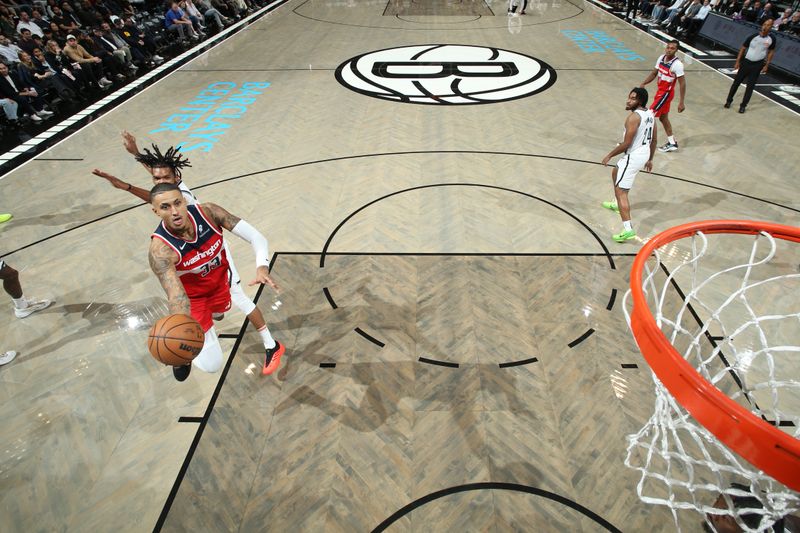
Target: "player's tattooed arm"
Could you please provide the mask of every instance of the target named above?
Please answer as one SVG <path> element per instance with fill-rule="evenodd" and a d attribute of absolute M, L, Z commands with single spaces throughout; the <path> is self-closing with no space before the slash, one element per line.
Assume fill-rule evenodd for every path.
<path fill-rule="evenodd" d="M 151 269 L 159 280 L 167 296 L 170 312 L 174 314 L 181 314 L 190 315 L 190 303 L 176 270 L 174 261 L 176 257 L 175 252 L 168 247 L 164 242 L 154 238 L 151 241 L 149 252 L 149 261 Z"/>
<path fill-rule="evenodd" d="M 224 208 L 212 203 L 202 203 L 202 208 L 212 219 L 217 224 L 221 227 L 231 232 L 241 219 L 225 210 Z"/>

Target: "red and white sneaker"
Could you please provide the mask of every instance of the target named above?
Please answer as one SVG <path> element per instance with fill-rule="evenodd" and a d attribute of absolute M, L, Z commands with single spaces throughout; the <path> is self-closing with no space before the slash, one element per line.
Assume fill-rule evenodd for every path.
<path fill-rule="evenodd" d="M 285 347 L 280 342 L 276 341 L 276 345 L 271 349 L 266 350 L 264 365 L 262 369 L 262 375 L 269 375 L 279 368 L 281 356 L 285 353 Z"/>

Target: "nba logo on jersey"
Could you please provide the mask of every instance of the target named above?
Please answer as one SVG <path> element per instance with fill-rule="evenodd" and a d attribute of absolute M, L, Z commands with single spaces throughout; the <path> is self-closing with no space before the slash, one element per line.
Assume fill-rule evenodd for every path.
<path fill-rule="evenodd" d="M 545 90 L 556 82 L 556 74 L 553 68 L 538 59 L 518 53 L 491 47 L 439 44 L 408 46 L 366 53 L 344 62 L 336 69 L 336 78 L 345 87 L 368 96 L 407 103 L 449 105 L 470 105 L 503 102 L 533 95 Z"/>

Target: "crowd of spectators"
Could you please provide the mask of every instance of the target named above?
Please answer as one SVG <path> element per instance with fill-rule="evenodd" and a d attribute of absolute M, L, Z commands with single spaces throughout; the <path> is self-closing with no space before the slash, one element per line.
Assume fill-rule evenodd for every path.
<path fill-rule="evenodd" d="M 0 125 L 3 135 L 31 135 L 44 128 L 43 123 L 55 115 L 72 112 L 89 104 L 115 85 L 124 84 L 170 57 L 243 18 L 265 4 L 267 0 L 190 0 L 170 1 L 164 4 L 156 0 L 0 0 Z"/>
<path fill-rule="evenodd" d="M 792 8 L 786 8 L 779 12 L 773 3 L 754 0 L 627 0 L 619 4 L 618 9 L 626 9 L 628 14 L 639 12 L 640 16 L 636 20 L 642 24 L 657 25 L 671 34 L 683 38 L 690 38 L 698 32 L 708 14 L 713 11 L 737 20 L 744 20 L 760 25 L 767 19 L 774 19 L 773 30 L 797 36 L 800 36 L 800 10 L 793 13 Z"/>

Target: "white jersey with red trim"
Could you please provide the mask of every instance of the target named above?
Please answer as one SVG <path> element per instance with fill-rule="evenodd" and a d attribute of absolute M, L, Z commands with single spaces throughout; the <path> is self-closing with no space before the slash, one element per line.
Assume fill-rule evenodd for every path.
<path fill-rule="evenodd" d="M 167 244 L 180 257 L 175 266 L 188 297 L 193 298 L 207 297 L 221 291 L 228 292 L 230 288 L 230 277 L 228 261 L 221 229 L 206 217 L 199 205 L 187 205 L 189 221 L 195 227 L 195 240 L 187 241 L 171 233 L 162 221 L 150 238 L 158 238 Z"/>
<path fill-rule="evenodd" d="M 658 59 L 655 66 L 657 73 L 657 79 L 658 91 L 670 91 L 674 86 L 678 78 L 684 76 L 684 68 L 683 64 L 677 56 L 673 56 L 672 60 L 666 61 L 666 55 L 661 55 Z"/>

